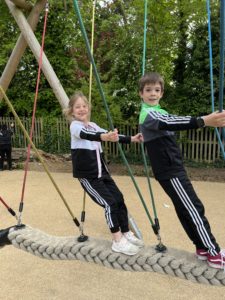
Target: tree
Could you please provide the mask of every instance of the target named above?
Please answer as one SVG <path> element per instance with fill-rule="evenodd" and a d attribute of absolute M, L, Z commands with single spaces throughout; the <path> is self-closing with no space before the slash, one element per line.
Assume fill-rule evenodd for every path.
<path fill-rule="evenodd" d="M 8 8 L 4 1 L 1 1 L 0 4 L 0 38 L 1 42 L 0 61 L 0 75 L 3 71 L 6 63 L 13 49 L 14 45 L 16 41 L 16 35 L 18 34 L 18 30 L 14 21 L 9 15 Z M 2 101 L 0 103 L 0 111 L 1 115 L 6 114 L 9 112 L 7 105 Z"/>
<path fill-rule="evenodd" d="M 179 0 L 176 13 L 178 16 L 178 22 L 179 28 L 177 36 L 177 42 L 178 52 L 177 56 L 174 60 L 174 70 L 172 83 L 174 87 L 168 98 L 167 106 L 172 107 L 174 112 L 180 114 L 194 114 L 198 115 L 210 112 L 210 96 L 209 73 L 209 68 L 208 39 L 207 16 L 205 1 L 192 1 L 187 4 L 187 2 L 183 0 Z M 218 33 L 218 24 L 214 24 L 213 31 Z M 218 9 L 218 5 L 213 4 L 214 11 Z M 219 50 L 215 47 L 214 54 Z M 196 8 L 193 10 L 193 5 Z"/>
<path fill-rule="evenodd" d="M 198 65 L 199 70 L 195 65 L 201 59 L 200 55 L 207 42 L 206 29 L 206 17 L 205 0 L 178 0 L 174 1 L 162 0 L 148 1 L 148 10 L 146 51 L 146 71 L 159 71 L 165 79 L 166 89 L 162 105 L 174 112 L 186 112 L 190 109 L 196 111 L 200 109 L 199 98 L 203 96 L 202 90 L 205 80 L 201 87 L 194 86 L 194 77 L 200 84 L 206 73 L 205 65 L 207 58 Z M 134 0 L 104 0 L 96 2 L 94 47 L 94 57 L 113 120 L 117 123 L 122 120 L 133 121 L 137 122 L 140 104 L 137 87 L 142 70 L 144 7 L 144 1 Z M 51 0 L 48 18 L 45 45 L 45 52 L 69 97 L 75 90 L 80 89 L 88 96 L 90 63 L 83 38 L 80 29 L 78 19 L 75 13 L 72 1 L 59 1 Z M 13 99 L 13 103 L 19 115 L 24 116 L 30 116 L 32 112 L 38 65 L 31 51 L 28 48 L 8 91 L 9 98 Z M 0 52 L 0 70 L 2 72 L 16 41 L 19 31 L 5 4 L 1 2 L 0 34 L 2 45 Z M 37 115 L 42 116 L 49 115 L 56 116 L 61 115 L 61 109 L 44 76 L 42 74 L 38 100 Z M 107 125 L 107 118 L 97 85 L 94 80 L 92 90 L 92 119 Z M 92 0 L 88 1 L 78 1 L 83 21 L 89 40 L 91 36 Z M 42 13 L 36 34 L 40 43 L 43 27 L 43 20 L 44 16 Z M 1 104 L 0 109 L 1 114 L 8 114 L 8 108 Z M 199 79 L 197 75 L 202 73 L 203 77 Z M 204 89 L 207 98 L 208 90 Z M 199 40 L 199 33 L 203 38 Z"/>
<path fill-rule="evenodd" d="M 185 94 L 185 103 L 179 105 L 179 109 L 182 111 L 183 110 L 191 114 L 200 115 L 210 113 L 211 109 L 210 79 L 209 58 L 209 51 L 205 49 L 209 49 L 208 32 L 208 27 L 206 23 L 199 24 L 195 28 L 193 32 L 192 39 L 192 43 L 189 44 L 188 51 L 188 56 L 186 69 L 184 73 L 183 92 L 183 97 Z M 219 52 L 218 41 L 220 40 L 219 27 L 218 7 L 216 4 L 212 9 L 211 27 L 212 31 L 213 49 L 214 77 L 215 96 L 217 99 L 218 95 L 219 69 Z"/>

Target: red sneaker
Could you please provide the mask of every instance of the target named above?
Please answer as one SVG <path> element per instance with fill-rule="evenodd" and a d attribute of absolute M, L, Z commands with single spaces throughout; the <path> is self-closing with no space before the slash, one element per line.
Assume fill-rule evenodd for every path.
<path fill-rule="evenodd" d="M 220 253 L 215 256 L 208 255 L 208 265 L 211 267 L 219 269 L 224 269 L 225 271 L 225 250 L 221 250 Z"/>
<path fill-rule="evenodd" d="M 207 260 L 208 256 L 208 251 L 204 249 L 197 249 L 196 251 L 196 255 L 199 260 Z"/>

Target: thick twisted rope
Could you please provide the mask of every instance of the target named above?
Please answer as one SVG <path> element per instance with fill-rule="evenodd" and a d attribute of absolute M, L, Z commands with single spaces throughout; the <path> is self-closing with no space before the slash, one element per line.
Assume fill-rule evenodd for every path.
<path fill-rule="evenodd" d="M 155 272 L 170 275 L 200 283 L 221 286 L 225 285 L 225 271 L 211 268 L 204 262 L 199 261 L 194 255 L 187 252 L 170 248 L 166 253 L 158 253 L 153 247 L 149 246 L 144 247 L 139 253 L 133 256 L 128 256 L 120 253 L 116 253 L 111 250 L 111 242 L 109 241 L 92 238 L 82 243 L 78 242 L 76 237 L 59 237 L 49 235 L 39 230 L 27 226 L 19 230 L 14 227 L 9 230 L 8 238 L 14 246 L 28 252 L 41 258 L 56 260 L 78 260 L 95 263 L 101 265 L 111 268 L 129 271 L 140 271 Z"/>

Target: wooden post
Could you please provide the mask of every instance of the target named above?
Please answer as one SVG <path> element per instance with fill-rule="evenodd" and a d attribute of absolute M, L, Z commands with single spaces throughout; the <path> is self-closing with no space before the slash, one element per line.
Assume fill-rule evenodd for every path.
<path fill-rule="evenodd" d="M 27 11 L 30 11 L 32 8 L 33 6 L 34 5 L 26 0 L 11 0 L 11 2 L 12 2 L 18 7 Z"/>
<path fill-rule="evenodd" d="M 38 62 L 39 60 L 40 53 L 41 51 L 41 47 L 33 32 L 21 10 L 20 10 L 13 4 L 12 4 L 10 0 L 5 0 L 6 4 L 7 4 L 19 27 L 26 41 L 34 55 Z M 52 89 L 62 108 L 66 108 L 68 105 L 69 100 L 63 88 L 52 67 L 45 54 L 43 52 L 42 70 Z"/>
<path fill-rule="evenodd" d="M 22 34 L 21 34 L 18 39 L 13 51 L 9 59 L 0 79 L 0 84 L 3 88 L 6 92 L 7 90 L 9 85 L 15 73 L 21 59 L 24 53 L 27 46 L 26 40 L 24 38 Z M 33 30 L 35 30 L 38 23 L 40 14 L 43 9 L 44 8 L 47 1 L 48 0 L 38 0 L 31 12 L 27 20 Z M 0 94 L 0 100 L 3 98 L 2 94 Z"/>

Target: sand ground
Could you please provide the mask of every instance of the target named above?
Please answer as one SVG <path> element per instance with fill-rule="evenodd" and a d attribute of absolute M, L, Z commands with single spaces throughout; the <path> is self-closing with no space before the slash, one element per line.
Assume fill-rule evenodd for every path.
<path fill-rule="evenodd" d="M 218 287 L 199 284 L 166 275 L 148 272 L 129 272 L 110 269 L 95 264 L 78 261 L 53 261 L 41 259 L 21 250 L 16 249 L 11 245 L 0 249 L 0 300 L 56 300 L 84 300 L 88 299 L 95 300 L 176 300 L 198 300 L 225 299 L 225 287 Z M 29 171 L 28 175 L 24 202 L 23 223 L 44 231 L 49 234 L 63 236 L 79 234 L 55 189 L 46 174 L 42 172 Z M 186 236 L 176 216 L 170 201 L 156 181 L 151 180 L 161 227 L 161 235 L 163 243 L 169 247 L 186 250 L 191 252 L 195 249 Z M 214 234 L 221 247 L 225 247 L 225 183 L 207 182 L 194 181 L 193 184 L 206 209 L 206 214 L 209 220 Z M 143 235 L 146 244 L 153 245 L 157 242 L 138 196 L 129 177 L 125 176 L 113 176 L 124 195 L 129 211 L 137 223 Z M 24 171 L 5 171 L 0 173 L 0 195 L 11 207 L 17 211 L 21 193 Z M 54 173 L 53 176 L 76 216 L 79 217 L 82 206 L 83 193 L 79 184 L 69 173 Z M 110 235 L 105 222 L 103 210 L 87 198 L 86 212 L 85 233 L 91 236 L 104 239 L 110 239 Z M 0 221 L 2 229 L 16 224 L 16 220 L 10 215 L 4 207 L 0 204 Z M 145 178 L 138 177 L 137 181 L 149 208 L 150 199 Z"/>

